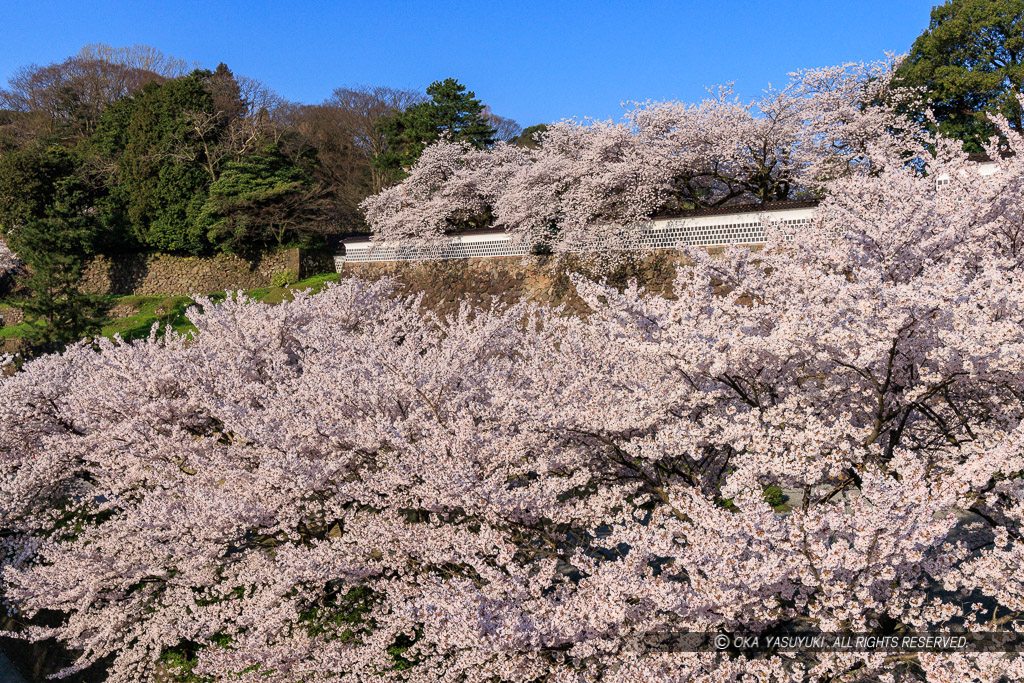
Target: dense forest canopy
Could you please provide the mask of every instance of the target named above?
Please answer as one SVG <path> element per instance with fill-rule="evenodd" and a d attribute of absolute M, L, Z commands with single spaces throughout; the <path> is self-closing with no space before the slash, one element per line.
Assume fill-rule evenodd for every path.
<path fill-rule="evenodd" d="M 104 251 L 147 250 L 191 254 L 215 251 L 247 252 L 285 243 L 318 243 L 330 236 L 366 229 L 357 205 L 365 198 L 399 180 L 425 146 L 445 135 L 488 147 L 498 139 L 514 139 L 522 130 L 514 121 L 497 116 L 460 83 L 450 78 L 430 85 L 425 93 L 381 87 L 338 88 L 324 103 L 310 105 L 287 102 L 259 81 L 235 74 L 224 63 L 209 71 L 146 46 L 118 48 L 96 43 L 59 63 L 21 67 L 0 92 L 0 230 L 15 249 L 28 218 L 42 218 L 55 207 L 33 199 L 33 188 L 47 181 L 46 174 L 34 175 L 32 160 L 40 155 L 64 155 L 73 165 L 72 174 L 91 187 L 93 203 L 86 208 L 97 231 L 95 247 Z"/>
<path fill-rule="evenodd" d="M 90 259 L 98 253 L 153 252 L 188 255 L 228 252 L 250 258 L 269 248 L 288 246 L 323 246 L 345 234 L 368 230 L 359 205 L 368 197 L 400 181 L 426 147 L 444 137 L 469 142 L 482 148 L 517 137 L 522 129 L 513 121 L 496 115 L 460 83 L 450 78 L 431 84 L 424 93 L 383 87 L 337 88 L 325 102 L 309 105 L 289 102 L 255 79 L 236 74 L 222 62 L 213 71 L 140 44 L 122 49 L 95 43 L 59 63 L 20 67 L 0 95 L 0 296 L 16 285 L 28 294 L 22 307 L 32 353 L 51 351 L 98 331 L 103 314 L 102 297 L 82 293 L 78 287 Z"/>

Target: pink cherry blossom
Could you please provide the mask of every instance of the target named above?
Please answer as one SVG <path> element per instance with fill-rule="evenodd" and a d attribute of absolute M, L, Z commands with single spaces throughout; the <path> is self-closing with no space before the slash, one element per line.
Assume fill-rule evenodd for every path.
<path fill-rule="evenodd" d="M 757 102 L 741 104 L 727 86 L 696 106 L 673 101 L 632 103 L 623 121 L 561 121 L 545 130 L 536 149 L 521 149 L 502 143 L 486 151 L 443 140 L 429 147 L 404 182 L 366 200 L 362 205 L 377 240 L 424 244 L 466 228 L 469 218 L 508 231 L 519 244 L 548 247 L 557 252 L 599 252 L 637 247 L 643 223 L 654 214 L 733 203 L 774 201 L 820 192 L 828 180 L 873 168 L 867 146 L 899 124 L 887 99 L 898 97 L 889 87 L 895 59 L 873 64 L 856 64 L 794 73 L 792 82 L 781 90 L 768 89 Z"/>
<path fill-rule="evenodd" d="M 216 680 L 267 681 L 915 681 L 1024 680 L 1023 660 L 1017 653 L 789 653 L 667 652 L 639 645 L 668 632 L 887 631 L 1017 631 L 1024 616 L 1024 229 L 1024 140 L 1003 126 L 1010 156 L 989 148 L 997 171 L 984 176 L 953 140 L 862 136 L 856 162 L 828 180 L 816 223 L 792 238 L 769 227 L 770 242 L 760 251 L 735 246 L 719 257 L 690 248 L 670 298 L 575 278 L 588 316 L 525 302 L 440 317 L 395 294 L 390 283 L 350 280 L 272 307 L 237 296 L 193 308 L 194 337 L 168 332 L 132 343 L 105 340 L 34 360 L 0 383 L 0 547 L 4 600 L 20 619 L 47 610 L 63 615 L 57 626 L 25 628 L 20 637 L 55 638 L 81 654 L 69 672 L 104 660 L 112 682 L 155 680 L 167 650 L 187 645 L 197 652 L 196 674 Z M 500 207 L 498 190 L 472 174 L 482 159 L 500 157 L 509 177 L 536 173 L 532 226 L 557 205 L 599 222 L 619 211 L 612 196 L 583 196 L 634 186 L 635 134 L 610 124 L 564 125 L 544 140 L 608 164 L 602 175 L 583 175 L 569 153 L 540 162 L 511 147 L 481 154 L 440 143 L 405 184 L 408 201 L 439 202 L 447 216 Z M 792 511 L 774 510 L 763 497 L 772 483 L 789 492 Z M 433 222 L 435 236 L 452 224 Z"/>

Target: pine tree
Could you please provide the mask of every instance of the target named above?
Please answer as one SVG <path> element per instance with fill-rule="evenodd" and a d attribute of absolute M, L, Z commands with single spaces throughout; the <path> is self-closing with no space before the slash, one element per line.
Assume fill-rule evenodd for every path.
<path fill-rule="evenodd" d="M 63 216 L 58 215 L 32 219 L 19 230 L 19 254 L 29 265 L 31 276 L 27 284 L 32 293 L 30 300 L 22 308 L 31 329 L 26 339 L 36 352 L 52 352 L 81 339 L 98 333 L 105 308 L 104 299 L 101 295 L 83 293 L 79 288 L 95 232 L 83 217 Z"/>
<path fill-rule="evenodd" d="M 34 352 L 56 351 L 69 343 L 98 333 L 103 312 L 104 297 L 82 293 L 79 288 L 86 264 L 95 252 L 100 231 L 100 218 L 96 206 L 101 191 L 89 177 L 78 156 L 54 145 L 44 149 L 32 149 L 7 155 L 0 164 L 0 225 L 15 252 L 26 265 L 31 274 L 27 284 L 32 298 L 22 307 L 31 330 L 27 338 Z"/>
<path fill-rule="evenodd" d="M 488 123 L 484 115 L 484 106 L 473 91 L 469 91 L 455 79 L 449 78 L 431 84 L 426 91 L 431 100 L 410 106 L 404 110 L 382 120 L 379 126 L 387 141 L 389 150 L 376 158 L 374 163 L 379 169 L 387 171 L 398 180 L 405 175 L 401 169 L 408 169 L 418 160 L 424 148 L 444 135 L 453 141 L 464 142 L 479 149 L 491 146 L 495 140 L 495 131 Z"/>

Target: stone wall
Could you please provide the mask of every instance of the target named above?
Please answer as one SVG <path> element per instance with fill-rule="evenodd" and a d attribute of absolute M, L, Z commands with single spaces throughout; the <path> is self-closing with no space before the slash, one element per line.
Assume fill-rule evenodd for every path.
<path fill-rule="evenodd" d="M 0 305 L 0 326 L 5 326 L 16 325 L 24 321 L 24 317 L 23 313 L 19 307 L 7 306 Z"/>
<path fill-rule="evenodd" d="M 324 273 L 332 273 L 336 271 L 335 260 L 335 252 L 331 250 L 322 249 L 324 250 L 298 250 L 299 271 L 297 271 L 301 278 Z"/>
<path fill-rule="evenodd" d="M 98 257 L 88 266 L 83 281 L 83 291 L 121 295 L 175 295 L 204 294 L 230 290 L 249 289 L 269 286 L 277 273 L 291 271 L 303 277 L 318 273 L 334 271 L 330 255 L 296 249 L 271 251 L 257 259 L 250 260 L 229 254 L 220 254 L 210 257 L 186 257 L 161 254 L 132 254 Z"/>
<path fill-rule="evenodd" d="M 633 278 L 648 291 L 671 295 L 676 268 L 684 259 L 674 249 L 640 253 L 626 257 L 616 266 L 602 275 L 583 264 L 557 260 L 549 257 L 496 257 L 483 259 L 405 262 L 367 262 L 345 264 L 341 275 L 373 280 L 387 276 L 397 281 L 400 292 L 410 294 L 423 292 L 426 307 L 443 314 L 457 311 L 459 299 L 478 304 L 488 304 L 493 298 L 509 304 L 521 298 L 558 305 L 564 303 L 570 312 L 579 313 L 588 310 L 576 293 L 567 272 L 571 270 L 596 279 L 606 278 L 609 284 L 620 288 Z"/>

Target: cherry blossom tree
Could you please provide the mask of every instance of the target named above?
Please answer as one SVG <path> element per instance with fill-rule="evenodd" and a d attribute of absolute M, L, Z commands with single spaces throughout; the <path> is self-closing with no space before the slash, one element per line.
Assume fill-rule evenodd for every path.
<path fill-rule="evenodd" d="M 468 217 L 475 217 L 477 223 L 501 227 L 509 231 L 517 242 L 594 251 L 627 245 L 639 237 L 638 223 L 657 208 L 661 195 L 656 189 L 666 180 L 650 177 L 656 168 L 644 163 L 640 141 L 625 124 L 594 122 L 587 125 L 564 122 L 547 127 L 543 146 L 532 150 L 500 142 L 489 150 L 478 150 L 444 140 L 429 147 L 406 181 L 364 201 L 362 206 L 378 240 L 431 243 L 466 228 Z M 595 225 L 606 227 L 595 231 Z"/>
<path fill-rule="evenodd" d="M 867 145 L 899 127 L 890 86 L 895 58 L 872 64 L 852 64 L 793 73 L 793 81 L 781 90 L 768 89 L 757 102 L 741 104 L 728 87 L 719 89 L 711 98 L 695 105 L 675 101 L 635 103 L 622 121 L 565 121 L 548 127 L 538 147 L 527 149 L 499 145 L 483 151 L 445 141 L 437 142 L 402 183 L 364 201 L 362 208 L 378 240 L 432 242 L 465 228 L 467 215 L 507 231 L 521 244 L 546 246 L 557 252 L 598 252 L 635 247 L 644 221 L 657 213 L 748 202 L 767 203 L 820 192 L 828 181 L 871 166 Z"/>
<path fill-rule="evenodd" d="M 437 317 L 381 282 L 348 281 L 273 307 L 235 296 L 191 310 L 195 337 L 168 334 L 128 343 L 105 340 L 34 360 L 0 383 L 0 522 L 5 601 L 21 620 L 45 610 L 64 615 L 56 626 L 25 626 L 21 638 L 56 638 L 82 654 L 72 671 L 102 660 L 112 681 L 153 680 L 185 652 L 193 675 L 240 681 L 421 681 L 1024 680 L 1024 660 L 1017 653 L 816 653 L 674 652 L 649 645 L 669 633 L 824 631 L 1018 631 L 1024 615 L 1024 262 L 1024 139 L 1004 125 L 1011 155 L 989 149 L 998 171 L 985 177 L 952 140 L 864 140 L 865 166 L 831 181 L 817 221 L 794 241 L 768 224 L 769 242 L 760 252 L 734 246 L 719 258 L 691 248 L 670 298 L 575 279 L 592 313 L 582 318 L 528 302 Z M 465 181 L 451 205 L 479 211 L 493 190 L 461 175 L 476 156 L 434 157 L 438 177 Z M 770 484 L 790 492 L 791 511 L 774 510 L 763 495 Z"/>
<path fill-rule="evenodd" d="M 372 215 L 381 238 L 406 242 L 433 242 L 456 230 L 474 226 L 474 222 L 481 222 L 512 172 L 527 162 L 523 149 L 499 141 L 491 150 L 479 150 L 465 143 L 442 140 L 426 148 L 417 163 L 414 172 L 403 182 L 365 200 L 362 205 L 367 215 Z"/>
<path fill-rule="evenodd" d="M 21 266 L 21 262 L 17 255 L 11 251 L 4 239 L 0 236 L 0 280 L 6 275 L 16 270 Z"/>

